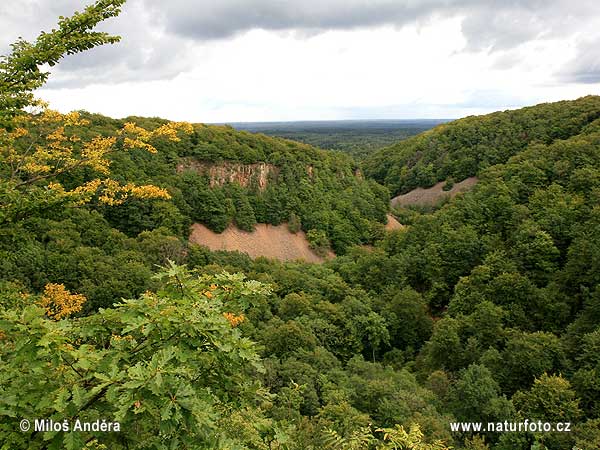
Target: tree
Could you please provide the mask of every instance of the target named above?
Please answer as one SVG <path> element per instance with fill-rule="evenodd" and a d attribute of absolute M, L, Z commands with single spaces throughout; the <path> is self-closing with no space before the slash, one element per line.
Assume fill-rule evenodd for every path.
<path fill-rule="evenodd" d="M 242 230 L 250 232 L 254 231 L 256 220 L 253 209 L 248 200 L 247 196 L 241 191 L 235 200 L 235 221 L 237 226 Z"/>
<path fill-rule="evenodd" d="M 565 359 L 564 350 L 559 339 L 551 333 L 537 332 L 528 334 L 515 332 L 508 339 L 500 361 L 498 361 L 499 366 L 494 368 L 496 372 L 496 376 L 505 391 L 511 393 L 516 391 L 518 387 L 530 385 L 536 377 L 540 377 L 545 373 L 559 372 L 565 366 Z"/>
<path fill-rule="evenodd" d="M 369 312 L 368 316 L 361 316 L 357 317 L 357 323 L 358 333 L 362 335 L 367 344 L 367 348 L 371 349 L 371 355 L 374 363 L 375 362 L 376 354 L 381 348 L 383 346 L 389 345 L 390 336 L 387 328 L 385 319 L 380 315 L 374 312 Z"/>
<path fill-rule="evenodd" d="M 292 212 L 291 212 L 289 217 L 287 226 L 289 231 L 294 234 L 298 233 L 301 229 L 301 223 L 300 219 L 296 213 Z"/>
<path fill-rule="evenodd" d="M 410 348 L 415 351 L 419 349 L 422 345 L 431 335 L 433 327 L 433 322 L 429 316 L 425 303 L 421 295 L 409 288 L 405 288 L 385 303 L 382 312 L 388 323 L 391 345 L 404 350 Z"/>
<path fill-rule="evenodd" d="M 533 385 L 529 391 L 518 391 L 513 397 L 513 402 L 522 417 L 532 420 L 536 419 L 551 423 L 566 422 L 577 424 L 581 414 L 579 406 L 579 401 L 569 382 L 561 376 L 552 376 L 544 373 L 534 381 Z M 570 433 L 543 433 L 538 439 L 550 449 L 571 448 L 574 442 Z"/>
<path fill-rule="evenodd" d="M 501 420 L 506 420 L 514 416 L 514 411 L 509 400 L 500 395 L 500 387 L 493 377 L 489 369 L 481 365 L 473 364 L 461 371 L 459 380 L 450 388 L 448 395 L 451 409 L 459 421 L 470 421 L 493 422 Z"/>
<path fill-rule="evenodd" d="M 330 248 L 330 243 L 325 232 L 321 230 L 312 229 L 307 232 L 307 237 L 309 244 L 310 248 L 314 250 L 318 255 L 322 256 L 326 255 Z"/>
<path fill-rule="evenodd" d="M 42 65 L 55 66 L 63 56 L 78 53 L 100 45 L 117 43 L 121 38 L 102 32 L 92 31 L 97 24 L 111 17 L 117 16 L 126 0 L 98 0 L 93 4 L 87 7 L 81 13 L 77 12 L 70 17 L 61 17 L 57 28 L 48 33 L 42 32 L 34 44 L 21 39 L 11 45 L 12 53 L 8 56 L 4 56 L 0 61 L 0 127 L 10 127 L 13 117 L 23 114 L 23 109 L 29 106 L 36 106 L 40 104 L 34 97 L 34 91 L 42 86 L 47 80 L 49 73 L 41 70 Z"/>
<path fill-rule="evenodd" d="M 21 40 L 12 45 L 12 53 L 0 61 L 0 188 L 0 224 L 12 223 L 29 214 L 56 205 L 80 205 L 94 200 L 109 205 L 121 204 L 128 197 L 169 199 L 170 195 L 166 190 L 152 185 L 138 186 L 132 183 L 122 184 L 110 178 L 110 155 L 114 152 L 139 148 L 152 152 L 157 152 L 151 141 L 161 137 L 178 140 L 178 131 L 191 132 L 191 125 L 183 123 L 168 123 L 149 131 L 127 122 L 114 136 L 97 136 L 87 139 L 78 135 L 77 130 L 89 123 L 77 113 L 63 114 L 47 109 L 46 105 L 36 100 L 33 91 L 43 85 L 49 74 L 39 69 L 44 64 L 55 65 L 64 55 L 76 53 L 107 43 L 117 42 L 119 38 L 106 33 L 91 31 L 100 21 L 118 15 L 125 0 L 99 0 L 81 13 L 75 12 L 72 17 L 60 19 L 58 28 L 48 33 L 42 32 L 34 44 Z M 84 168 L 90 170 L 94 176 L 68 190 L 56 179 Z M 32 111 L 24 111 L 25 107 L 33 107 Z"/>
<path fill-rule="evenodd" d="M 376 448 L 379 450 L 450 450 L 450 447 L 446 446 L 443 442 L 438 440 L 431 443 L 425 443 L 424 436 L 418 424 L 411 424 L 408 433 L 402 425 L 397 425 L 393 428 L 388 428 L 378 429 L 377 431 L 381 432 L 385 435 L 383 437 L 384 443 Z"/>
<path fill-rule="evenodd" d="M 157 276 L 164 286 L 156 292 L 148 292 L 136 299 L 130 299 L 86 317 L 65 319 L 56 315 L 48 317 L 44 308 L 31 303 L 17 308 L 0 308 L 0 433 L 7 448 L 43 449 L 48 447 L 78 449 L 94 439 L 111 449 L 195 447 L 218 448 L 240 445 L 234 431 L 229 436 L 221 430 L 234 414 L 253 409 L 258 397 L 259 384 L 252 381 L 252 374 L 262 369 L 255 345 L 241 334 L 237 325 L 244 320 L 243 311 L 257 299 L 269 293 L 268 289 L 259 283 L 245 280 L 241 275 L 193 276 L 181 267 L 172 265 Z M 57 422 L 70 421 L 71 430 L 62 432 L 20 432 L 18 422 L 23 418 L 47 418 Z M 121 424 L 119 433 L 97 433 L 72 430 L 75 419 L 92 422 L 110 419 Z M 67 295 L 61 289 L 54 297 Z"/>
<path fill-rule="evenodd" d="M 535 379 L 533 385 L 529 391 L 518 391 L 513 397 L 513 401 L 517 409 L 522 413 L 524 417 L 535 419 L 541 419 L 552 422 L 563 421 L 569 421 L 574 422 L 582 415 L 579 406 L 579 401 L 568 380 L 559 375 L 553 376 L 543 373 L 540 377 Z"/>

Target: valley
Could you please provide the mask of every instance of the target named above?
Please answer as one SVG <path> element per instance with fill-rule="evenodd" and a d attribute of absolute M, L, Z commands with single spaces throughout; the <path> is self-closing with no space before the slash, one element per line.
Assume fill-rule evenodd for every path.
<path fill-rule="evenodd" d="M 61 60 L 104 44 L 118 44 L 120 37 L 95 28 L 120 14 L 126 0 L 93 0 L 79 12 L 58 17 L 56 26 L 30 42 L 19 37 L 0 61 L 0 450 L 155 450 L 178 449 L 314 450 L 592 450 L 600 447 L 600 96 L 594 95 L 468 116 L 497 93 L 474 86 L 469 56 L 501 81 L 509 70 L 490 58 L 497 42 L 490 39 L 508 17 L 510 31 L 527 37 L 519 25 L 544 24 L 544 36 L 553 36 L 545 14 L 513 21 L 515 5 L 454 7 L 459 14 L 420 14 L 430 6 L 345 4 L 265 3 L 248 10 L 222 2 L 162 6 L 137 1 L 122 22 L 135 36 L 112 60 L 108 51 L 88 60 Z M 210 125 L 134 115 L 118 118 L 82 110 L 63 113 L 37 98 L 40 93 L 62 100 L 90 100 L 95 92 L 106 103 L 151 115 L 167 104 L 171 114 L 196 113 L 203 108 L 213 117 L 284 117 L 312 110 L 316 117 L 348 117 L 402 111 L 392 103 L 396 92 L 413 112 L 455 111 L 458 120 L 358 121 Z M 19 28 L 34 28 L 37 11 L 59 11 L 65 5 L 7 1 L 11 21 L 22 5 L 29 9 Z M 549 430 L 527 429 L 504 433 L 471 424 L 550 424 Z M 494 22 L 474 48 L 471 34 L 493 14 Z M 101 83 L 113 70 L 124 70 L 112 88 Z M 435 49 L 411 48 L 423 36 L 430 36 Z M 402 55 L 390 36 L 410 42 Z M 503 101 L 533 97 L 502 91 Z M 534 45 L 519 45 L 519 52 L 544 47 L 539 38 Z M 90 75 L 100 76 L 99 86 L 84 87 Z M 569 20 L 576 24 L 578 9 L 570 5 Z M 397 22 L 414 13 L 411 28 Z M 70 430 L 68 424 L 81 422 L 89 425 Z M 166 89 L 187 82 L 185 91 Z M 469 89 L 454 89 L 464 78 Z M 551 39 L 553 59 L 560 47 Z M 528 88 L 542 93 L 541 81 Z M 13 27 L 4 17 L 2 31 Z"/>

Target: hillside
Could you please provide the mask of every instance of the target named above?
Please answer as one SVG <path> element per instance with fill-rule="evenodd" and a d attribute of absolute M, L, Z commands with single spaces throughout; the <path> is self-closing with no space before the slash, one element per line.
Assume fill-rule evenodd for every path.
<path fill-rule="evenodd" d="M 260 256 L 283 261 L 301 260 L 312 263 L 322 263 L 325 259 L 310 249 L 308 241 L 304 232 L 290 233 L 287 224 L 283 224 L 275 226 L 266 224 L 257 224 L 255 230 L 251 232 L 240 230 L 233 226 L 229 227 L 221 233 L 215 233 L 202 224 L 193 224 L 189 242 L 205 246 L 214 251 L 235 251 L 247 254 L 253 259 Z M 329 257 L 334 256 L 330 253 Z"/>
<path fill-rule="evenodd" d="M 166 188 L 174 199 L 171 207 L 162 203 L 131 200 L 122 205 L 103 209 L 102 213 L 116 228 L 133 237 L 145 229 L 165 226 L 185 238 L 191 223 L 202 223 L 215 232 L 223 232 L 231 223 L 243 230 L 252 231 L 257 223 L 276 225 L 291 221 L 306 232 L 313 230 L 323 233 L 336 253 L 342 253 L 353 244 L 371 244 L 382 235 L 389 199 L 388 190 L 361 176 L 357 163 L 349 156 L 341 153 L 321 150 L 305 144 L 236 130 L 230 127 L 195 124 L 191 134 L 183 135 L 175 142 L 164 139 L 156 141 L 157 155 L 150 155 L 142 150 L 118 153 L 112 157 L 111 171 L 119 180 L 149 183 Z M 134 117 L 118 120 L 83 112 L 81 116 L 90 121 L 90 125 L 75 131 L 84 136 L 92 136 L 96 133 L 111 135 L 126 122 L 133 122 L 144 129 L 153 130 L 168 122 L 160 119 Z M 95 176 L 93 174 L 80 172 L 74 178 Z M 166 209 L 177 208 L 165 217 Z M 67 185 L 72 181 L 68 178 L 64 180 Z"/>
<path fill-rule="evenodd" d="M 427 440 L 440 439 L 457 449 L 470 450 L 472 436 L 449 431 L 449 421 L 517 421 L 527 417 L 574 423 L 573 433 L 549 433 L 543 438 L 547 449 L 593 448 L 599 437 L 598 342 L 600 286 L 599 257 L 600 122 L 598 118 L 567 139 L 531 143 L 505 162 L 478 171 L 478 182 L 469 190 L 428 215 L 415 211 L 407 228 L 389 220 L 388 227 L 403 230 L 371 235 L 375 245 L 351 248 L 346 238 L 375 210 L 384 215 L 371 226 L 383 230 L 387 203 L 373 208 L 371 201 L 387 201 L 385 189 L 362 177 L 348 158 L 258 136 L 250 137 L 227 128 L 195 126 L 197 138 L 183 136 L 179 142 L 156 140 L 157 153 L 129 150 L 112 153 L 111 177 L 125 181 L 150 182 L 166 187 L 173 198 L 128 198 L 121 204 L 102 203 L 94 196 L 85 205 L 43 196 L 54 190 L 45 179 L 23 193 L 11 187 L 9 166 L 3 165 L 3 228 L 0 237 L 1 339 L 13 345 L 2 346 L 4 390 L 15 397 L 60 399 L 72 406 L 76 401 L 64 396 L 64 386 L 96 387 L 118 370 L 126 406 L 115 403 L 116 390 L 89 401 L 90 411 L 123 409 L 123 423 L 154 424 L 154 416 L 139 406 L 169 402 L 171 383 L 183 383 L 196 400 L 210 390 L 212 403 L 230 402 L 217 412 L 219 423 L 196 417 L 208 430 L 193 437 L 213 449 L 215 435 L 246 444 L 242 448 L 267 448 L 279 426 L 287 429 L 291 449 L 326 448 L 334 430 L 351 438 L 361 433 L 378 440 L 368 427 L 419 426 Z M 272 191 L 282 197 L 270 210 L 278 213 L 286 203 L 298 218 L 305 212 L 293 197 L 302 194 L 316 214 L 338 216 L 346 225 L 306 232 L 323 245 L 330 236 L 347 243 L 346 252 L 320 264 L 281 262 L 228 251 L 222 237 L 247 247 L 246 252 L 306 251 L 306 242 L 294 249 L 284 225 L 256 225 L 255 235 L 231 227 L 243 217 L 240 213 Z M 230 160 L 195 158 L 189 148 L 214 146 L 217 153 L 257 143 L 264 139 L 264 160 L 234 156 Z M 532 433 L 484 433 L 487 447 L 496 450 L 529 450 L 539 437 Z M 187 242 L 189 230 L 199 211 L 206 222 L 225 227 L 222 236 L 200 224 L 201 240 L 212 239 L 212 251 Z M 151 389 L 139 388 L 138 367 L 151 367 L 158 363 L 168 386 L 152 381 Z M 56 176 L 66 187 L 75 188 L 94 175 L 91 167 Z M 109 119 L 96 117 L 92 127 L 76 129 L 83 136 L 110 130 Z M 5 404 L 9 427 L 25 412 L 19 405 Z M 83 368 L 79 373 L 65 370 L 64 360 L 52 358 L 60 352 Z M 252 380 L 273 398 L 269 404 L 246 384 L 239 380 Z M 248 398 L 245 410 L 228 400 L 241 391 Z M 288 154 L 277 158 L 267 147 L 270 142 Z M 271 433 L 264 438 L 254 433 L 259 424 Z M 127 433 L 128 442 L 139 442 L 138 433 Z M 228 204 L 236 210 L 222 214 L 218 208 Z M 108 433 L 103 442 L 121 448 Z M 198 272 L 191 273 L 173 264 L 184 264 Z M 39 416 L 55 411 L 41 405 Z M 323 203 L 315 203 L 309 196 L 320 196 Z M 101 361 L 114 360 L 110 369 Z M 154 436 L 150 425 L 144 436 Z"/>
<path fill-rule="evenodd" d="M 446 182 L 439 182 L 428 188 L 416 188 L 404 194 L 392 198 L 390 203 L 392 207 L 399 206 L 403 207 L 415 205 L 420 206 L 435 205 L 446 199 L 454 198 L 457 194 L 466 192 L 472 189 L 477 182 L 477 177 L 470 177 L 449 187 Z"/>
<path fill-rule="evenodd" d="M 600 448 L 600 129 L 597 96 L 455 121 L 383 151 L 366 168 L 401 194 L 419 186 L 410 196 L 438 197 L 441 185 L 458 188 L 477 180 L 471 189 L 434 208 L 397 208 L 403 225 L 387 217 L 389 190 L 366 177 L 349 156 L 222 127 L 135 118 L 119 121 L 92 114 L 58 113 L 37 102 L 33 93 L 48 80 L 43 68 L 57 64 L 62 58 L 120 38 L 93 30 L 97 24 L 118 14 L 125 0 L 98 0 L 30 43 L 20 39 L 0 61 L 0 441 L 3 450 L 75 449 L 146 450 L 150 449 L 355 450 L 427 449 L 432 450 L 555 450 Z M 262 252 L 315 250 L 324 255 L 333 247 L 338 255 L 319 264 L 262 258 L 220 249 L 222 236 Z M 216 251 L 188 241 L 193 227 L 220 246 Z"/>
<path fill-rule="evenodd" d="M 401 141 L 394 145 L 373 153 L 364 162 L 364 174 L 389 187 L 393 195 L 403 194 L 417 187 L 427 188 L 438 182 L 451 178 L 456 182 L 478 175 L 482 170 L 495 164 L 504 163 L 533 143 L 549 144 L 559 139 L 565 139 L 579 134 L 585 126 L 600 117 L 600 96 L 587 96 L 574 101 L 565 101 L 537 105 L 520 109 L 464 118 L 438 126 L 417 136 Z"/>

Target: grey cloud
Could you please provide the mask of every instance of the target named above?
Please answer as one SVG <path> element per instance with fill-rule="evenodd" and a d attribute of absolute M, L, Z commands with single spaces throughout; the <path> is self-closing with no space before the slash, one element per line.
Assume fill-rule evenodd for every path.
<path fill-rule="evenodd" d="M 593 39 L 589 39 L 579 42 L 577 49 L 577 56 L 570 62 L 566 66 L 558 75 L 558 78 L 563 81 L 575 83 L 590 84 L 600 83 L 600 35 Z"/>
<path fill-rule="evenodd" d="M 9 45 L 14 42 L 20 37 L 30 41 L 36 38 L 41 31 L 47 31 L 55 27 L 59 16 L 69 14 L 73 12 L 73 2 L 69 0 L 57 0 L 50 2 L 43 2 L 26 0 L 20 1 L 11 1 L 9 0 L 0 2 L 0 54 L 6 54 L 10 49 Z"/>
<path fill-rule="evenodd" d="M 58 65 L 46 87 L 50 89 L 64 87 L 78 87 L 93 83 L 117 83 L 129 81 L 169 79 L 190 68 L 192 61 L 186 53 L 190 44 L 184 39 L 176 35 L 164 34 L 149 25 L 149 20 L 144 3 L 138 0 L 130 0 L 119 17 L 102 24 L 99 29 L 123 37 L 120 43 L 93 48 L 89 51 L 66 57 L 62 63 Z"/>
<path fill-rule="evenodd" d="M 143 0 L 130 0 L 125 4 L 121 15 L 100 24 L 98 30 L 122 36 L 122 41 L 116 44 L 98 47 L 82 53 L 65 57 L 60 64 L 51 69 L 52 75 L 44 88 L 51 89 L 67 87 L 72 88 L 82 87 L 94 83 L 116 83 L 128 81 L 169 79 L 190 68 L 192 62 L 187 53 L 190 44 L 188 40 L 173 34 L 163 34 L 159 28 L 151 25 L 147 6 Z M 27 40 L 33 41 L 42 30 L 47 31 L 55 27 L 59 16 L 67 16 L 92 1 L 82 2 L 75 6 L 73 0 L 54 0 L 50 1 L 30 0 L 5 1 L 0 4 L 0 55 L 10 52 L 9 44 L 21 36 Z"/>
<path fill-rule="evenodd" d="M 189 38 L 205 40 L 224 38 L 253 29 L 324 31 L 334 29 L 352 29 L 362 27 L 386 25 L 402 25 L 426 17 L 441 3 L 435 0 L 417 1 L 377 0 L 365 2 L 364 0 L 313 0 L 295 1 L 273 0 L 255 0 L 251 1 L 239 0 L 206 1 L 172 0 L 166 5 L 160 0 L 146 0 L 160 17 L 169 31 Z M 447 0 L 445 4 L 460 4 L 458 0 Z M 461 0 L 468 3 L 471 0 Z"/>
<path fill-rule="evenodd" d="M 225 38 L 253 29 L 322 31 L 388 25 L 399 27 L 438 16 L 445 17 L 459 16 L 464 18 L 463 31 L 472 49 L 505 48 L 515 46 L 535 37 L 559 35 L 572 31 L 573 26 L 591 17 L 589 12 L 600 12 L 600 7 L 591 0 L 574 1 L 570 0 L 373 0 L 251 0 L 171 0 L 166 4 L 161 0 L 145 0 L 169 32 L 197 40 L 205 40 Z"/>
<path fill-rule="evenodd" d="M 331 30 L 346 30 L 388 25 L 398 27 L 427 21 L 440 17 L 462 17 L 462 31 L 467 41 L 466 51 L 508 51 L 529 40 L 567 37 L 579 30 L 591 26 L 600 13 L 600 4 L 594 0 L 298 0 L 129 0 L 120 16 L 100 25 L 100 29 L 124 36 L 121 43 L 68 57 L 55 70 L 48 87 L 81 86 L 92 83 L 166 79 L 174 77 L 193 66 L 192 48 L 197 44 L 216 39 L 225 39 L 255 29 L 279 31 L 293 31 L 296 36 L 305 37 Z M 59 15 L 70 15 L 73 9 L 74 0 L 1 0 L 0 5 L 0 51 L 5 54 L 9 44 L 21 33 L 25 39 L 32 39 L 43 29 L 51 29 Z M 583 53 L 575 64 L 579 68 L 566 78 L 574 82 L 594 82 L 598 72 L 593 49 Z M 510 55 L 497 64 L 510 64 Z"/>

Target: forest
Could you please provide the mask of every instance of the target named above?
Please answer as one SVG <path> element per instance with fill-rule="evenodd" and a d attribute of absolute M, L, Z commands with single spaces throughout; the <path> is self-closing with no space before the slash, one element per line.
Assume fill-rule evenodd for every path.
<path fill-rule="evenodd" d="M 376 150 L 395 144 L 399 141 L 421 133 L 445 121 L 432 119 L 410 120 L 372 120 L 314 121 L 239 123 L 230 123 L 236 129 L 299 141 L 317 147 L 330 150 L 338 150 L 350 154 L 357 159 L 362 159 Z"/>
<path fill-rule="evenodd" d="M 131 117 L 117 120 L 84 111 L 62 114 L 36 99 L 34 91 L 48 80 L 45 64 L 58 64 L 63 56 L 118 41 L 118 37 L 94 29 L 101 22 L 118 14 L 125 0 L 98 0 L 79 13 L 58 19 L 56 30 L 41 34 L 35 42 L 18 41 L 0 62 L 0 449 L 235 449 L 592 450 L 600 447 L 600 98 L 595 96 L 456 120 L 374 152 L 362 163 L 347 154 L 222 126 L 171 122 L 156 118 Z M 336 257 L 322 264 L 276 261 L 235 252 L 214 251 L 188 242 L 189 226 L 195 221 L 221 232 L 229 223 L 250 231 L 256 223 L 288 224 L 291 229 L 304 229 L 315 248 L 334 249 Z M 390 232 L 383 229 L 391 195 L 472 176 L 479 180 L 472 190 L 428 210 L 396 208 L 393 213 L 406 227 Z M 569 432 L 451 430 L 451 423 L 525 422 L 569 423 Z M 204 169 L 216 164 L 269 167 L 265 178 L 253 171 L 241 182 L 214 183 Z M 119 432 L 78 431 L 68 427 L 36 430 L 33 421 L 119 423 Z"/>

